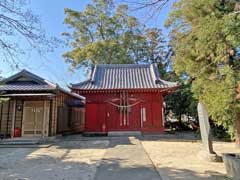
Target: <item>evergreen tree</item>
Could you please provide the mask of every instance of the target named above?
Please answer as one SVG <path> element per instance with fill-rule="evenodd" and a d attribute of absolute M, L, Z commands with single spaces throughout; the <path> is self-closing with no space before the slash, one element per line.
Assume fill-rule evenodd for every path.
<path fill-rule="evenodd" d="M 209 114 L 216 124 L 221 125 L 228 129 L 229 133 L 234 134 L 234 130 L 236 130 L 236 139 L 238 144 L 240 144 L 240 122 L 240 115 L 239 102 L 236 97 L 236 87 L 238 86 L 240 77 L 239 72 L 240 68 L 239 59 L 237 55 L 240 45 L 240 16 L 238 6 L 239 0 L 181 0 L 173 4 L 172 10 L 166 23 L 167 26 L 171 28 L 171 41 L 175 54 L 173 61 L 175 70 L 178 75 L 186 77 L 192 84 L 192 91 L 197 99 L 205 104 Z"/>

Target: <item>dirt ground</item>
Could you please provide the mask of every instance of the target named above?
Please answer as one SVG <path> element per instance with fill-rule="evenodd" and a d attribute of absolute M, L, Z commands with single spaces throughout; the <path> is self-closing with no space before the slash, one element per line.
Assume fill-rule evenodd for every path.
<path fill-rule="evenodd" d="M 100 141 L 62 141 L 59 143 L 48 148 L 0 148 L 0 179 L 3 180 L 58 180 L 93 180 L 96 172 L 96 169 L 100 162 L 105 152 L 109 142 L 106 140 L 102 140 Z"/>
<path fill-rule="evenodd" d="M 219 180 L 223 180 L 227 179 L 226 174 L 225 168 L 223 163 L 213 163 L 207 162 L 200 160 L 197 156 L 198 152 L 202 149 L 202 145 L 198 142 L 173 142 L 161 140 L 160 142 L 159 140 L 145 141 L 143 139 L 142 143 L 145 149 L 161 176 L 163 180 Z M 232 152 L 240 153 L 240 150 L 236 148 L 234 143 L 214 142 L 214 150 L 219 156 L 223 153 L 227 153 Z"/>
<path fill-rule="evenodd" d="M 120 153 L 115 153 L 116 157 L 114 162 L 118 161 L 118 166 L 114 166 L 116 172 L 123 169 L 126 170 L 130 175 L 133 171 L 131 169 L 137 170 L 140 175 L 142 171 L 138 164 L 133 162 L 137 162 L 135 159 L 131 160 L 131 157 L 142 157 L 131 150 L 134 146 L 129 139 L 129 143 L 122 142 L 121 137 L 115 138 L 117 139 L 106 137 L 107 138 L 100 137 L 90 138 L 75 136 L 69 136 L 69 137 L 61 140 L 57 143 L 47 148 L 0 148 L 0 180 L 94 180 L 97 173 L 101 168 L 99 170 L 99 165 L 104 161 L 114 160 L 106 156 L 108 150 L 118 150 L 122 153 L 129 153 L 130 150 L 133 156 L 127 157 L 126 156 L 124 161 L 121 161 Z M 178 139 L 173 140 L 175 136 L 171 136 L 161 135 L 163 136 L 149 137 L 141 137 L 136 139 L 141 141 L 140 146 L 142 145 L 141 151 L 145 151 L 150 163 L 152 162 L 161 176 L 161 180 L 227 180 L 226 175 L 225 168 L 223 163 L 211 163 L 200 160 L 197 156 L 202 147 L 200 142 L 195 141 L 192 137 L 186 141 L 182 141 L 183 136 L 177 136 Z M 236 148 L 234 143 L 214 142 L 214 149 L 218 155 L 227 152 L 233 152 L 240 153 L 240 150 Z M 122 162 L 123 162 L 128 161 L 132 165 L 129 170 L 123 168 Z M 112 170 L 108 168 L 105 170 L 109 171 Z M 115 143 L 113 147 L 113 142 Z"/>

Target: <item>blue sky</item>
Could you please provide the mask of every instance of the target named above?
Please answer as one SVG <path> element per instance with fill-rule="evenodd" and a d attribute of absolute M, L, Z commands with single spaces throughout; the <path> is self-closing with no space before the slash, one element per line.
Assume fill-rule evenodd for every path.
<path fill-rule="evenodd" d="M 59 47 L 52 53 L 47 54 L 47 59 L 41 58 L 37 53 L 31 52 L 27 52 L 27 55 L 18 57 L 23 63 L 19 65 L 19 69 L 12 69 L 6 62 L 1 62 L 0 70 L 2 71 L 1 76 L 7 77 L 15 73 L 24 68 L 38 75 L 51 81 L 59 84 L 65 88 L 70 83 L 76 83 L 84 80 L 87 78 L 86 73 L 84 69 L 79 69 L 72 72 L 69 71 L 70 64 L 65 63 L 61 55 L 69 49 L 66 47 Z M 34 13 L 40 16 L 43 28 L 48 36 L 55 36 L 62 39 L 61 33 L 68 31 L 67 26 L 63 24 L 64 16 L 64 8 L 71 8 L 76 10 L 83 11 L 86 5 L 92 1 L 88 0 L 31 0 L 29 7 Z M 144 23 L 148 26 L 154 27 L 158 27 L 162 28 L 165 35 L 167 35 L 167 32 L 163 25 L 169 11 L 171 5 L 168 5 L 158 16 L 151 19 L 147 18 L 147 10 L 137 11 L 130 12 L 134 15 L 138 17 L 140 21 Z M 25 47 L 24 43 L 20 45 Z"/>

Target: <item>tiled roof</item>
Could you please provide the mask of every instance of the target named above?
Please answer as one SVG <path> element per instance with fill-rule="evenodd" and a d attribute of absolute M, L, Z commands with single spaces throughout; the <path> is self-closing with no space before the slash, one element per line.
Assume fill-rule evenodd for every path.
<path fill-rule="evenodd" d="M 46 80 L 26 70 L 23 70 L 18 73 L 10 77 L 3 80 L 2 83 L 4 84 L 0 85 L 0 91 L 40 91 L 55 90 L 57 87 L 57 85 Z M 27 78 L 26 81 L 19 81 L 19 78 L 23 78 L 21 77 Z"/>
<path fill-rule="evenodd" d="M 24 84 L 25 85 L 17 84 L 18 85 L 14 84 L 7 84 L 5 85 L 0 85 L 0 91 L 40 91 L 55 90 L 56 88 L 57 87 L 53 87 L 48 85 L 40 85 Z"/>
<path fill-rule="evenodd" d="M 4 94 L 15 93 L 15 92 L 19 94 L 21 93 L 32 92 L 40 93 L 48 91 L 52 92 L 56 90 L 60 90 L 60 91 L 70 95 L 73 97 L 83 100 L 85 99 L 85 98 L 75 93 L 70 92 L 49 81 L 42 78 L 26 70 L 23 70 L 18 73 L 12 76 L 1 81 L 0 90 L 0 94 L 4 96 Z"/>
<path fill-rule="evenodd" d="M 117 64 L 108 65 L 104 64 L 100 64 L 95 66 L 91 74 L 91 77 L 87 80 L 77 84 L 72 84 L 72 89 L 86 90 L 90 90 L 113 89 L 161 89 L 165 88 L 176 87 L 178 84 L 174 82 L 170 82 L 162 80 L 159 75 L 157 67 L 155 65 L 151 64 L 122 64 L 121 65 Z"/>

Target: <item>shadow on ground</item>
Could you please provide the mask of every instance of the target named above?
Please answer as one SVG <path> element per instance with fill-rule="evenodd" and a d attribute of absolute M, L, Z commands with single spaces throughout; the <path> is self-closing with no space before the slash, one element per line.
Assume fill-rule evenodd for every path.
<path fill-rule="evenodd" d="M 77 161 L 76 157 L 72 157 L 70 150 L 68 150 L 58 157 L 54 157 L 46 154 L 44 156 L 43 154 L 32 157 L 27 157 L 14 165 L 8 166 L 4 168 L 0 168 L 0 179 L 5 180 L 59 180 L 96 180 L 100 179 L 105 180 L 111 179 L 116 179 L 116 177 L 107 176 L 102 179 L 98 174 L 95 176 L 99 162 L 99 160 L 95 160 L 87 161 L 86 157 L 82 157 L 82 161 L 78 162 Z M 160 180 L 160 178 L 149 178 L 145 172 L 143 176 L 143 174 L 140 172 L 149 171 L 149 167 L 142 166 L 122 167 L 121 164 L 128 160 L 127 159 L 117 158 L 110 159 L 102 159 L 101 164 L 105 166 L 111 166 L 111 169 L 105 169 L 110 172 L 116 171 L 122 176 L 117 178 L 118 180 L 126 180 L 124 179 L 133 180 Z"/>
<path fill-rule="evenodd" d="M 96 172 L 96 169 L 101 160 L 101 159 L 104 154 L 105 150 L 108 145 L 107 141 L 76 142 L 68 141 L 70 142 L 61 141 L 54 145 L 49 148 L 4 148 L 0 149 L 0 180 L 50 180 L 93 180 Z"/>
<path fill-rule="evenodd" d="M 179 168 L 179 169 L 168 167 L 163 167 L 158 169 L 159 173 L 161 173 L 162 179 L 165 180 L 231 180 L 224 174 L 222 174 L 218 172 L 211 171 L 207 171 L 201 174 L 191 170 L 187 169 L 183 169 Z"/>
<path fill-rule="evenodd" d="M 141 136 L 134 136 L 134 138 L 135 138 L 142 141 L 170 141 L 177 142 L 177 141 L 181 142 L 188 141 L 186 142 L 198 141 L 200 140 L 200 136 L 194 132 L 173 132 L 175 133 L 155 134 L 144 134 Z M 108 141 L 113 140 L 119 142 L 116 144 L 111 143 L 110 146 L 110 147 L 114 147 L 116 145 L 134 145 L 129 141 L 129 137 L 127 136 L 117 137 L 101 136 L 93 137 L 95 136 L 90 137 L 86 137 L 79 134 L 77 135 L 68 135 L 61 138 L 61 140 L 68 141 L 76 141 L 76 143 L 80 141 L 82 142 L 85 141 Z M 122 139 L 125 139 L 123 142 Z"/>
<path fill-rule="evenodd" d="M 154 168 L 148 166 L 140 165 L 136 165 L 126 166 L 123 164 L 128 164 L 129 159 L 117 158 L 104 158 L 104 160 L 103 158 L 100 166 L 99 166 L 96 174 L 94 180 L 161 180 L 161 178 Z"/>
<path fill-rule="evenodd" d="M 7 180 L 43 180 L 50 180 L 48 179 L 55 180 L 65 180 L 69 179 L 74 180 L 92 180 L 95 172 L 96 166 L 96 162 L 85 163 L 83 162 L 75 162 L 72 158 L 72 161 L 65 157 L 67 157 L 67 152 L 63 157 L 59 158 L 54 158 L 50 156 L 46 155 L 39 155 L 39 156 L 32 159 L 30 159 L 22 161 L 24 163 L 19 163 L 15 166 L 7 167 L 3 168 L 0 168 L 0 179 Z M 66 158 L 63 161 L 62 158 Z"/>
<path fill-rule="evenodd" d="M 171 141 L 199 141 L 200 139 L 200 135 L 194 132 L 175 132 L 173 133 L 157 134 L 143 134 L 145 135 L 138 137 L 143 141 L 166 141 L 164 140 Z"/>
<path fill-rule="evenodd" d="M 140 165 L 124 166 L 122 165 L 128 163 L 129 159 L 120 156 L 117 158 L 102 158 L 105 151 L 105 149 L 128 145 L 132 146 L 135 145 L 128 137 L 115 138 L 114 144 L 108 141 L 114 139 L 108 137 L 86 138 L 80 139 L 83 137 L 76 136 L 72 138 L 70 136 L 60 141 L 49 148 L 5 148 L 0 149 L 0 179 L 5 180 L 49 180 L 47 179 L 56 180 L 109 180 L 113 179 L 141 180 L 228 180 L 224 174 L 208 171 L 201 174 L 191 170 L 178 168 L 164 167 L 157 169 L 162 177 L 162 178 L 154 176 L 152 179 L 149 175 L 156 169 L 149 168 L 149 166 Z M 155 138 L 156 141 L 166 139 L 166 136 L 142 136 L 135 139 L 151 140 Z M 101 169 L 99 165 L 101 162 L 101 168 L 105 168 L 106 174 L 105 172 L 106 177 L 102 177 L 95 173 Z M 120 177 L 111 177 L 112 173 L 114 175 L 118 174 Z M 137 156 L 135 152 L 130 152 L 132 156 Z"/>
<path fill-rule="evenodd" d="M 103 136 L 93 137 L 95 136 L 89 137 L 85 137 L 81 135 L 67 135 L 69 136 L 65 136 L 60 139 L 60 142 L 55 144 L 59 149 L 63 148 L 78 149 L 84 148 L 85 149 L 104 149 L 107 147 L 103 145 L 102 146 L 102 142 L 108 142 L 112 140 L 117 143 L 110 143 L 107 148 L 114 148 L 115 146 L 124 145 L 135 145 L 129 139 L 129 137 L 113 137 Z M 138 139 L 140 139 L 140 137 L 135 137 Z M 70 142 L 72 143 L 69 143 Z M 91 143 L 88 143 L 89 142 Z"/>

